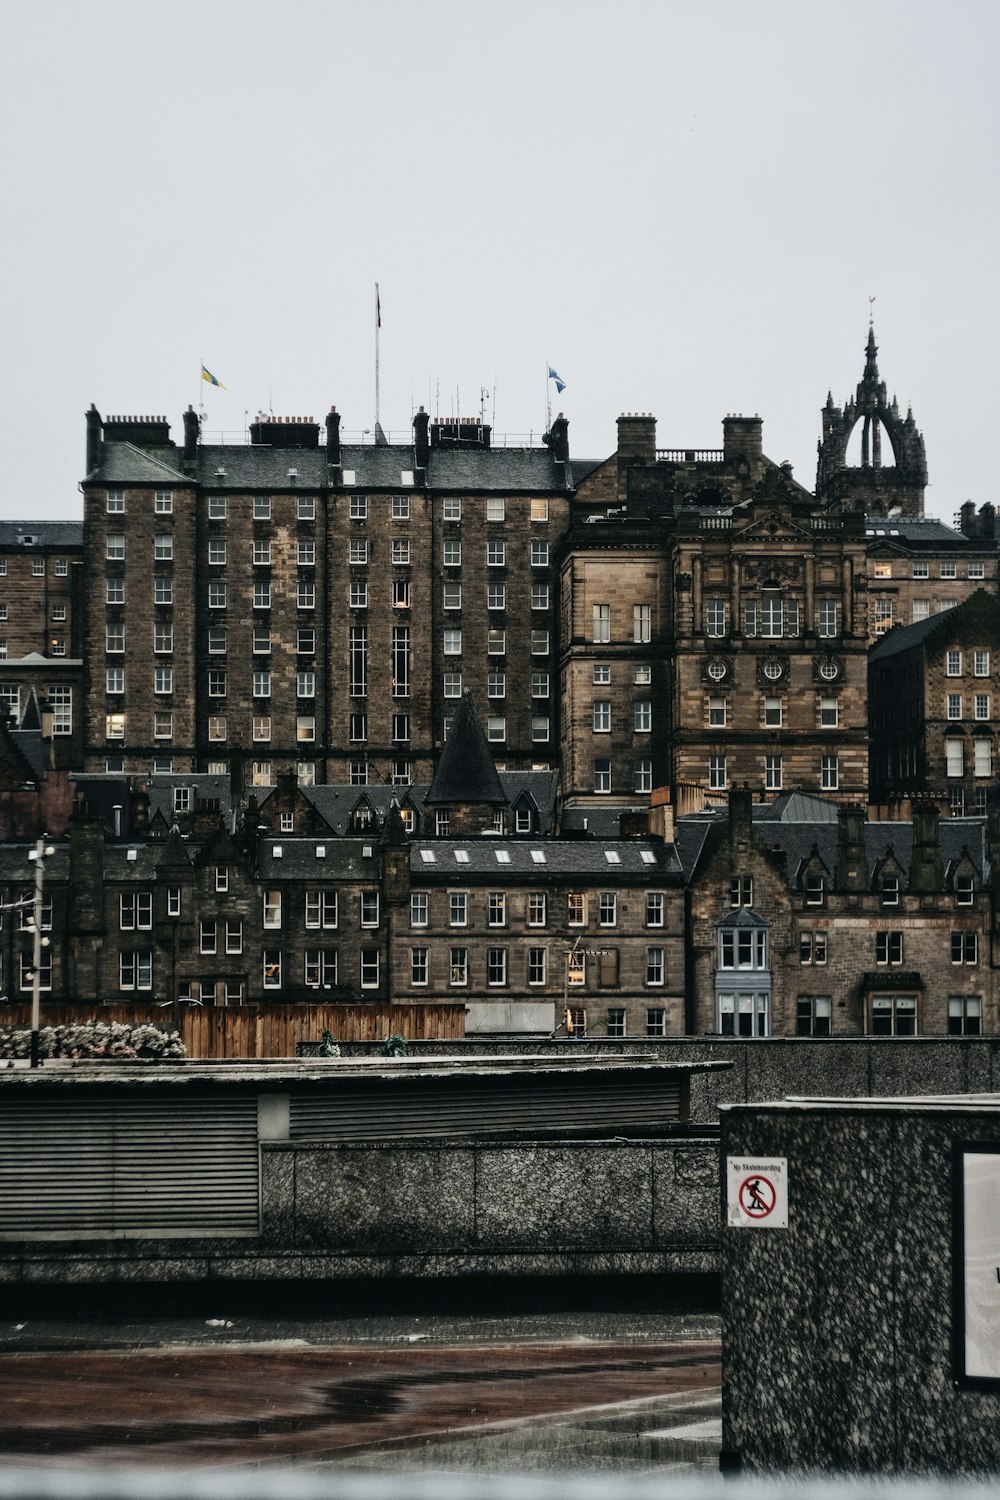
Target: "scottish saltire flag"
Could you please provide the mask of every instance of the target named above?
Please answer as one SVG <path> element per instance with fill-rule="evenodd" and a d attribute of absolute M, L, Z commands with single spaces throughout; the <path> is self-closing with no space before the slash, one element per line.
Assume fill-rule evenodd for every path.
<path fill-rule="evenodd" d="M 201 378 L 205 381 L 214 386 L 223 389 L 227 389 L 220 380 L 218 380 L 202 363 L 201 368 Z"/>
<path fill-rule="evenodd" d="M 557 393 L 560 395 L 565 388 L 565 383 L 553 367 L 548 366 L 548 378 L 555 382 Z"/>

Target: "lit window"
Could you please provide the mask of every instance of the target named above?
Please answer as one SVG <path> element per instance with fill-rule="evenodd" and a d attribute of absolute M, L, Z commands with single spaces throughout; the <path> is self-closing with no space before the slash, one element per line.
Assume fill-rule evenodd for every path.
<path fill-rule="evenodd" d="M 453 986 L 466 986 L 468 982 L 468 950 L 463 947 L 451 947 L 450 952 L 450 962 L 449 966 L 450 976 L 449 982 Z"/>

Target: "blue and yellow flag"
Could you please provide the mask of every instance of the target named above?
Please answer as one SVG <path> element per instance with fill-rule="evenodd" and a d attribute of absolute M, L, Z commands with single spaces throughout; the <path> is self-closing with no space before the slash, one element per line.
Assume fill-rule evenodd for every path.
<path fill-rule="evenodd" d="M 223 389 L 227 389 L 220 380 L 218 380 L 202 363 L 201 368 L 201 378 L 205 381 L 214 386 Z"/>

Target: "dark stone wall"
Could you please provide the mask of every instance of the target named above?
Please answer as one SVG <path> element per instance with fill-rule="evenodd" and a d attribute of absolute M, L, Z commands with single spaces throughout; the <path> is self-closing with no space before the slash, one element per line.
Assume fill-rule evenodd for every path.
<path fill-rule="evenodd" d="M 992 1141 L 1000 1151 L 1000 1103 L 959 1106 L 917 1100 L 892 1107 L 884 1104 L 792 1107 L 776 1105 L 729 1109 L 722 1114 L 721 1157 L 787 1158 L 788 1228 L 723 1228 L 723 1447 L 746 1471 L 995 1474 L 1000 1465 L 1000 1389 L 974 1390 L 956 1386 L 952 1361 L 952 1142 Z"/>

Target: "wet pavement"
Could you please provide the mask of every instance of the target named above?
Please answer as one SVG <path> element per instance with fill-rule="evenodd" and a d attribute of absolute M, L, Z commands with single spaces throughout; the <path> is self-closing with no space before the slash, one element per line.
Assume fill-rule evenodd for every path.
<path fill-rule="evenodd" d="M 403 1315 L 281 1320 L 228 1317 L 125 1323 L 33 1320 L 0 1324 L 0 1464 L 114 1468 L 126 1464 L 204 1467 L 285 1464 L 337 1469 L 518 1471 L 716 1469 L 720 1442 L 719 1320 L 712 1315 L 632 1312 L 465 1317 Z"/>

